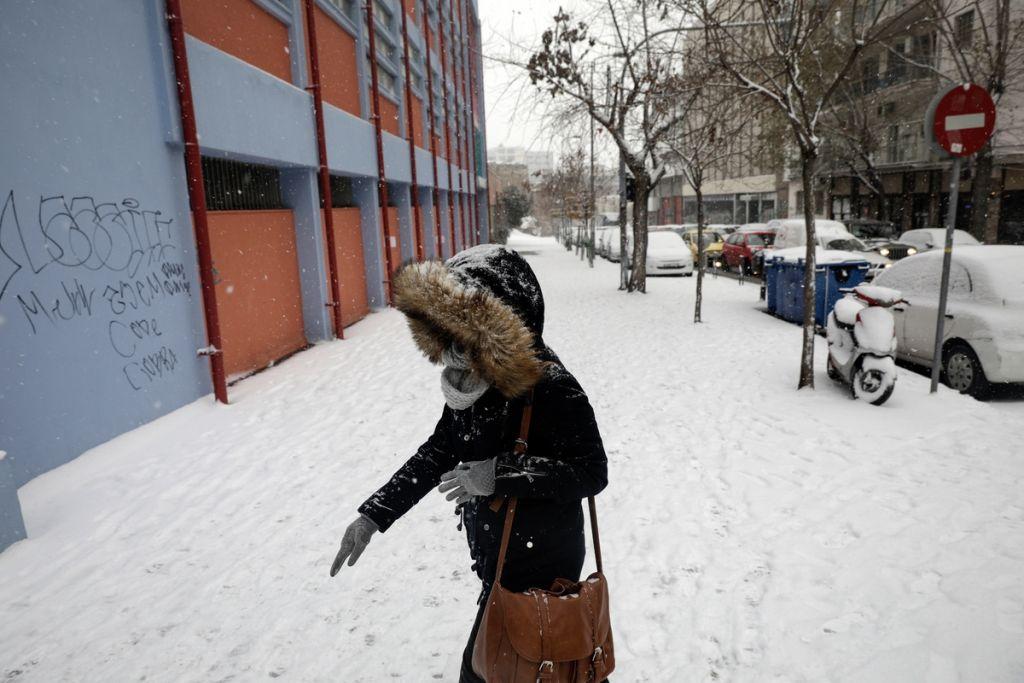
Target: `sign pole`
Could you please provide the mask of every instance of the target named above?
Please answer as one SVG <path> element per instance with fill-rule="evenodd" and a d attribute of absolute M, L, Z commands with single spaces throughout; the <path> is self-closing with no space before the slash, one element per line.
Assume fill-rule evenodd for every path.
<path fill-rule="evenodd" d="M 942 367 L 942 350 L 945 320 L 953 317 L 946 314 L 955 225 L 957 212 L 961 164 L 962 158 L 969 157 L 981 149 L 993 134 L 996 116 L 995 105 L 986 89 L 970 83 L 964 83 L 948 87 L 933 99 L 926 113 L 925 128 L 936 150 L 952 156 L 952 163 L 943 260 L 931 373 L 930 393 L 936 394 Z"/>
<path fill-rule="evenodd" d="M 935 341 L 931 372 L 931 380 L 930 393 L 937 393 L 942 364 L 941 354 L 944 335 L 944 326 L 946 314 L 953 242 L 957 211 L 961 165 L 961 157 L 957 156 L 953 158 L 946 223 L 946 231 L 941 279 L 939 303 L 937 313 Z"/>

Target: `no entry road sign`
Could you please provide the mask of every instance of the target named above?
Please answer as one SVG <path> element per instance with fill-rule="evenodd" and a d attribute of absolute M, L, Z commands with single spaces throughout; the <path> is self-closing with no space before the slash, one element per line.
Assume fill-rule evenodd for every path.
<path fill-rule="evenodd" d="M 982 87 L 968 83 L 950 87 L 933 100 L 929 109 L 926 120 L 926 130 L 929 131 L 936 146 L 951 155 L 958 157 L 964 157 L 975 153 L 981 149 L 992 135 L 996 119 L 995 105 L 988 92 Z"/>

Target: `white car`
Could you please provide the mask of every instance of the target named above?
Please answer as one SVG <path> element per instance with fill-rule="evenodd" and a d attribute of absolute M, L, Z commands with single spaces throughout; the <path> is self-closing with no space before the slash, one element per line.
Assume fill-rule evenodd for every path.
<path fill-rule="evenodd" d="M 694 262 L 691 250 L 679 234 L 669 230 L 661 230 L 648 233 L 648 239 L 646 265 L 646 272 L 650 275 L 681 275 L 692 276 L 694 271 Z"/>
<path fill-rule="evenodd" d="M 958 247 L 953 250 L 946 318 L 942 348 L 943 374 L 947 383 L 956 390 L 978 396 L 986 394 L 991 383 L 1024 383 L 1024 246 L 979 246 Z M 897 354 L 900 359 L 929 366 L 933 357 L 943 251 L 935 250 L 902 259 L 878 277 L 874 284 L 899 290 L 909 305 L 900 304 L 892 308 L 896 322 Z"/>
<path fill-rule="evenodd" d="M 903 233 L 897 241 L 910 245 L 919 252 L 944 248 L 946 230 L 937 228 L 911 230 Z M 958 229 L 954 231 L 953 242 L 954 246 L 973 246 L 981 244 L 973 235 L 966 231 Z"/>
<path fill-rule="evenodd" d="M 815 229 L 818 246 L 826 250 L 854 252 L 870 264 L 868 279 L 872 279 L 878 274 L 892 265 L 892 261 L 876 252 L 850 232 L 842 223 L 832 220 L 815 218 Z M 762 257 L 766 263 L 772 258 L 772 251 L 807 245 L 807 233 L 804 219 L 799 219 L 773 219 L 767 223 L 767 229 L 775 231 L 773 250 L 763 250 Z"/>
<path fill-rule="evenodd" d="M 619 227 L 615 227 L 607 243 L 607 258 L 611 261 L 617 263 L 621 261 L 620 239 L 621 240 Z M 630 228 L 627 228 L 627 259 L 629 259 L 632 249 L 632 232 Z"/>

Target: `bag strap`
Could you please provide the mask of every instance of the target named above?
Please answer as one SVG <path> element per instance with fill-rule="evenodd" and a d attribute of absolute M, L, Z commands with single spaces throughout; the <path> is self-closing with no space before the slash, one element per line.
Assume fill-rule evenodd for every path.
<path fill-rule="evenodd" d="M 505 521 L 502 534 L 494 583 L 499 586 L 503 570 L 517 504 L 517 497 L 510 497 L 508 501 Z M 525 454 L 528 448 L 528 437 L 532 415 L 534 395 L 532 389 L 525 399 L 519 433 L 514 446 L 514 453 L 518 456 Z M 588 496 L 588 502 L 595 558 L 598 572 L 603 573 L 603 566 L 599 535 L 595 501 L 594 496 Z"/>

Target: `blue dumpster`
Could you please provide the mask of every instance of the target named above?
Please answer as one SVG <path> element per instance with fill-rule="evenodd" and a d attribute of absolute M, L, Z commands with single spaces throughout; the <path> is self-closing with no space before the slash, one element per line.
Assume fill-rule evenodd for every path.
<path fill-rule="evenodd" d="M 765 286 L 765 296 L 768 312 L 774 315 L 777 311 L 777 305 L 778 276 L 779 270 L 773 266 L 775 261 L 780 259 L 773 259 L 772 262 L 764 264 Z"/>
<path fill-rule="evenodd" d="M 803 296 L 804 258 L 793 261 L 775 257 L 766 266 L 766 298 L 769 312 L 785 320 L 796 323 L 803 323 Z M 815 323 L 824 326 L 828 314 L 843 295 L 841 289 L 852 287 L 864 282 L 870 265 L 860 259 L 819 264 L 815 269 L 816 281 Z"/>
<path fill-rule="evenodd" d="M 815 320 L 817 325 L 824 326 L 828 315 L 832 310 L 839 299 L 844 295 L 841 289 L 851 288 L 864 282 L 870 267 L 869 263 L 865 261 L 849 261 L 838 263 L 829 263 L 821 265 L 816 268 L 816 285 Z"/>

